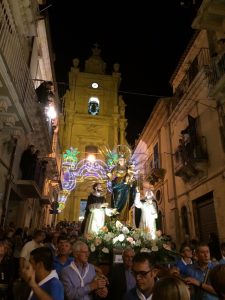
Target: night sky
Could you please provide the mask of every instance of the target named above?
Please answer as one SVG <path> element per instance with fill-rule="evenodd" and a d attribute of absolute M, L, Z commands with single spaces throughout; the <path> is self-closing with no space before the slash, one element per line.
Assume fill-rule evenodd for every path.
<path fill-rule="evenodd" d="M 84 1 L 66 0 L 62 1 L 56 0 L 49 0 L 44 7 L 49 14 L 53 47 L 56 58 L 55 63 L 56 79 L 60 82 L 68 82 L 68 74 L 71 67 L 73 58 L 79 58 L 81 65 L 91 54 L 91 48 L 96 41 L 100 44 L 102 51 L 102 56 L 107 65 L 107 71 L 112 72 L 114 62 L 120 63 L 120 71 L 122 75 L 120 90 L 127 105 L 126 110 L 126 115 L 128 119 L 127 138 L 131 146 L 141 132 L 157 99 L 161 96 L 171 96 L 172 92 L 169 82 L 170 78 L 178 63 L 194 31 L 190 26 L 198 8 L 192 5 L 183 7 L 178 0 L 135 1 L 131 2 L 115 1 Z M 60 94 L 65 90 L 65 84 L 58 85 Z"/>

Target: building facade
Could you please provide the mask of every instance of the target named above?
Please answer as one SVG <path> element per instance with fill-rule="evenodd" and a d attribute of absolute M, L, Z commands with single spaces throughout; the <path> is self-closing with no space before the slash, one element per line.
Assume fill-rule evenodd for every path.
<path fill-rule="evenodd" d="M 41 13 L 40 6 L 43 1 L 32 0 L 28 1 L 20 0 L 16 1 L 8 0 L 3 0 L 0 4 L 0 111 L 0 205 L 1 224 L 3 228 L 13 221 L 16 226 L 34 228 L 51 223 L 48 207 L 60 187 L 59 174 L 60 162 L 58 158 L 60 153 L 58 138 L 58 128 L 57 117 L 49 114 L 49 111 L 57 110 L 57 89 L 53 87 L 55 81 L 51 46 L 47 16 Z M 21 165 L 21 158 L 24 151 L 31 144 L 38 150 L 34 164 L 30 161 L 27 165 L 32 172 L 32 176 L 24 177 Z"/>
<path fill-rule="evenodd" d="M 79 153 L 79 160 L 85 159 L 90 154 L 94 155 L 96 159 L 105 160 L 105 155 L 108 149 L 112 150 L 119 144 L 127 144 L 125 134 L 127 123 L 125 116 L 125 104 L 122 98 L 118 93 L 121 79 L 121 75 L 119 71 L 119 64 L 114 64 L 112 74 L 106 74 L 106 64 L 101 57 L 101 51 L 98 45 L 94 45 L 91 56 L 85 62 L 84 70 L 81 71 L 78 58 L 73 60 L 73 66 L 69 74 L 69 88 L 64 97 L 64 109 L 63 114 L 60 120 L 60 139 L 62 146 L 63 152 L 72 147 L 78 149 Z M 58 217 L 59 220 L 78 220 L 80 215 L 80 207 L 81 199 L 84 203 L 92 189 L 92 184 L 98 180 L 98 178 L 85 176 L 81 178 L 77 178 L 77 185 L 68 198 L 64 209 Z"/>
<path fill-rule="evenodd" d="M 221 241 L 225 239 L 225 226 L 223 212 L 225 208 L 224 199 L 225 186 L 224 182 L 225 178 L 224 117 L 224 77 L 225 72 L 224 55 L 221 51 L 216 56 L 212 44 L 212 33 L 205 29 L 196 31 L 171 79 L 174 95 L 169 99 L 160 99 L 148 121 L 136 146 L 135 153 L 136 160 L 140 157 L 140 153 L 146 153 L 141 159 L 143 167 L 141 168 L 143 180 L 152 185 L 158 202 L 159 212 L 158 228 L 170 235 L 178 244 L 188 238 L 195 238 L 208 242 L 210 233 L 218 235 Z M 157 118 L 160 113 L 163 118 Z"/>

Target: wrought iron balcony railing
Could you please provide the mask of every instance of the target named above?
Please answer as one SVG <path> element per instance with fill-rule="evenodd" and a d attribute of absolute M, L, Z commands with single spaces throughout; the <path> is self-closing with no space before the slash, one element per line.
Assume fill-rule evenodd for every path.
<path fill-rule="evenodd" d="M 195 143 L 188 143 L 188 144 L 184 146 L 179 145 L 176 150 L 174 156 L 174 163 L 175 175 L 184 179 L 184 181 L 187 181 L 196 176 L 201 172 L 204 171 L 203 168 L 202 162 L 207 162 L 208 160 L 206 141 L 205 137 L 202 137 L 197 139 Z"/>
<path fill-rule="evenodd" d="M 175 94 L 177 98 L 181 99 L 185 93 L 189 88 L 191 84 L 194 80 L 199 72 L 203 71 L 205 74 L 208 69 L 210 65 L 210 58 L 209 49 L 207 48 L 201 48 L 196 56 L 189 66 L 184 77 L 176 89 Z"/>
<path fill-rule="evenodd" d="M 213 90 L 216 85 L 225 74 L 225 52 L 224 54 L 220 56 L 216 56 L 211 59 L 211 63 L 210 65 L 207 73 L 208 77 L 210 90 Z M 223 82 L 223 86 L 224 88 L 224 84 Z"/>
<path fill-rule="evenodd" d="M 162 157 L 160 153 L 158 153 L 154 155 L 152 154 L 148 159 L 144 165 L 144 173 L 143 175 L 146 181 L 147 180 L 153 185 L 164 178 L 166 171 L 163 167 L 162 169 L 162 163 L 161 157 Z"/>

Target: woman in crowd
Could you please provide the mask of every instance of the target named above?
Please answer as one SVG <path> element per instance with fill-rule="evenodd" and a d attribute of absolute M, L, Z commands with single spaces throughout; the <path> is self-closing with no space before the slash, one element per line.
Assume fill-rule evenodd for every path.
<path fill-rule="evenodd" d="M 190 300 L 190 293 L 187 285 L 180 279 L 174 276 L 167 276 L 169 277 L 164 277 L 160 279 L 156 283 L 154 286 L 152 296 L 152 300 L 160 300 L 158 299 L 165 300 Z"/>

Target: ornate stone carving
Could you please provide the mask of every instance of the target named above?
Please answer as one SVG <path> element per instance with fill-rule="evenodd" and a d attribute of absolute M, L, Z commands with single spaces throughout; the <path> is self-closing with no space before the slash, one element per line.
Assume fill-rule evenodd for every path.
<path fill-rule="evenodd" d="M 2 123 L 6 126 L 7 126 L 11 127 L 15 125 L 16 121 L 16 116 L 14 114 L 0 113 L 0 119 Z"/>
<path fill-rule="evenodd" d="M 1 98 L 0 101 L 0 112 L 7 112 L 8 108 L 8 105 L 6 100 Z"/>
<path fill-rule="evenodd" d="M 105 74 L 106 64 L 100 56 L 101 50 L 98 45 L 95 45 L 94 49 L 93 47 L 92 50 L 92 55 L 89 59 L 85 61 L 85 72 L 90 73 L 101 74 Z"/>
<path fill-rule="evenodd" d="M 95 135 L 99 134 L 99 126 L 95 125 L 86 125 L 86 131 L 90 134 L 94 134 Z"/>

